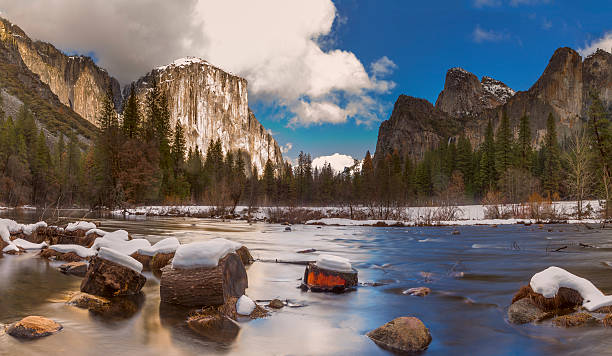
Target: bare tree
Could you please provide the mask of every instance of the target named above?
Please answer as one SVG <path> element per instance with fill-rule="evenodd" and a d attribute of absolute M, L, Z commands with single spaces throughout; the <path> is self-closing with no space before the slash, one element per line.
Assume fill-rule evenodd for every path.
<path fill-rule="evenodd" d="M 590 148 L 591 144 L 590 140 L 585 130 L 581 128 L 575 131 L 571 137 L 569 146 L 563 157 L 567 163 L 568 169 L 568 177 L 567 184 L 572 198 L 576 199 L 577 203 L 576 212 L 578 217 L 580 218 L 584 215 L 583 202 L 591 192 L 594 179 L 593 171 L 590 168 L 592 161 L 592 152 Z"/>

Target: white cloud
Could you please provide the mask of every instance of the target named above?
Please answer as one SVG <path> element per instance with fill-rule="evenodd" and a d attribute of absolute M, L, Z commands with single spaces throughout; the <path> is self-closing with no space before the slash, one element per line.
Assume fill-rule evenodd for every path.
<path fill-rule="evenodd" d="M 291 142 L 287 142 L 284 146 L 280 147 L 282 153 L 285 154 L 289 152 L 292 149 L 293 145 Z"/>
<path fill-rule="evenodd" d="M 367 123 L 378 119 L 379 105 L 370 105 L 367 112 L 350 110 L 351 103 L 368 100 L 393 88 L 394 82 L 378 79 L 375 72 L 369 73 L 354 53 L 340 49 L 323 50 L 320 42 L 330 35 L 334 21 L 339 18 L 332 0 L 309 0 L 305 1 L 271 0 L 262 2 L 249 0 L 192 0 L 156 2 L 149 0 L 38 0 L 18 1 L 0 0 L 0 8 L 12 20 L 35 38 L 51 42 L 64 50 L 82 53 L 95 52 L 100 64 L 125 84 L 141 76 L 155 66 L 167 64 L 177 58 L 189 55 L 202 57 L 214 64 L 245 77 L 249 82 L 249 92 L 252 98 L 284 107 L 293 113 L 291 120 L 293 126 L 345 122 L 350 118 Z M 386 64 L 387 75 L 394 67 Z"/>
<path fill-rule="evenodd" d="M 355 164 L 355 160 L 350 156 L 337 153 L 332 154 L 334 155 L 326 156 L 322 156 L 315 158 L 312 162 L 312 166 L 321 169 L 325 164 L 330 163 L 331 167 L 336 173 L 343 172 L 346 167 L 350 167 Z"/>
<path fill-rule="evenodd" d="M 486 30 L 477 25 L 474 30 L 472 34 L 473 41 L 477 43 L 488 42 L 497 42 L 509 38 L 508 34 L 491 30 Z"/>
<path fill-rule="evenodd" d="M 392 73 L 394 69 L 398 66 L 390 59 L 386 56 L 384 56 L 379 59 L 370 65 L 372 74 L 377 77 L 382 77 Z"/>
<path fill-rule="evenodd" d="M 602 49 L 608 52 L 612 52 L 612 31 L 608 31 L 610 32 L 605 33 L 602 37 L 592 41 L 588 44 L 586 44 L 584 48 L 579 49 L 578 52 L 584 57 L 589 55 L 597 51 L 597 49 Z"/>

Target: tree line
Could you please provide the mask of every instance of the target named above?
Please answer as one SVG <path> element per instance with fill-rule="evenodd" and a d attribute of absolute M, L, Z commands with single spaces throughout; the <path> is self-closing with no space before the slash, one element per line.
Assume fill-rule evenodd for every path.
<path fill-rule="evenodd" d="M 167 96 L 154 84 L 141 104 L 132 86 L 121 115 L 116 112 L 111 91 L 107 93 L 98 116 L 99 131 L 93 143 L 84 151 L 76 133 L 57 134 L 55 141 L 39 127 L 26 105 L 21 108 L 14 119 L 0 112 L 0 203 L 12 206 L 31 204 L 39 206 L 110 208 L 143 204 L 205 204 L 232 211 L 237 205 L 256 206 L 367 206 L 381 219 L 394 208 L 413 205 L 444 205 L 480 202 L 526 202 L 535 195 L 555 200 L 596 198 L 611 202 L 612 131 L 609 112 L 596 94 L 590 96 L 591 104 L 582 125 L 559 142 L 553 114 L 549 114 L 541 147 L 534 147 L 530 119 L 526 114 L 521 117 L 517 127 L 511 127 L 509 117 L 504 112 L 495 131 L 490 120 L 481 144 L 476 147 L 463 135 L 442 140 L 437 148 L 427 152 L 418 160 L 395 152 L 375 157 L 367 151 L 364 160 L 336 173 L 329 164 L 313 168 L 311 155 L 300 151 L 296 164 L 267 162 L 261 172 L 250 161 L 248 153 L 238 150 L 224 153 L 220 140 L 211 141 L 204 153 L 200 147 L 186 147 L 184 128 L 178 122 L 172 128 Z"/>

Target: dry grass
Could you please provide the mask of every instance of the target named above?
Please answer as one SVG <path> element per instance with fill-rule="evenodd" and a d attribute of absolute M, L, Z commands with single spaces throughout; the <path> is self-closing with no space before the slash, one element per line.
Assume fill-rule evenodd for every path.
<path fill-rule="evenodd" d="M 153 271 L 159 271 L 164 267 L 169 264 L 173 257 L 174 257 L 174 253 L 158 253 L 153 256 L 153 257 L 150 262 L 150 269 Z"/>
<path fill-rule="evenodd" d="M 582 305 L 583 299 L 579 293 L 575 290 L 563 287 L 559 288 L 557 295 L 552 298 L 546 298 L 542 295 L 534 292 L 530 286 L 528 285 L 522 287 L 513 297 L 512 302 L 513 303 L 523 298 L 528 298 L 537 306 L 544 311 L 547 312 L 555 311 L 561 309 L 573 308 Z"/>
<path fill-rule="evenodd" d="M 561 327 L 572 327 L 579 326 L 583 325 L 589 321 L 589 320 L 594 319 L 590 314 L 586 313 L 577 313 L 574 314 L 559 316 L 553 319 L 553 325 Z"/>
<path fill-rule="evenodd" d="M 602 320 L 602 322 L 603 326 L 608 327 L 612 327 L 612 314 L 607 314 Z"/>

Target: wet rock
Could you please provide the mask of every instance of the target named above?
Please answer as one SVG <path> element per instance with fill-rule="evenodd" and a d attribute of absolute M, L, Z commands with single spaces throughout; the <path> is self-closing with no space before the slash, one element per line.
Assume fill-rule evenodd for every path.
<path fill-rule="evenodd" d="M 76 292 L 67 302 L 67 304 L 76 306 L 81 308 L 93 310 L 100 310 L 106 307 L 110 304 L 110 300 L 105 298 L 90 294 L 81 292 Z"/>
<path fill-rule="evenodd" d="M 407 295 L 423 297 L 427 295 L 431 292 L 430 288 L 424 287 L 414 287 L 416 288 L 411 288 L 407 290 L 403 291 L 403 294 L 407 294 Z"/>
<path fill-rule="evenodd" d="M 150 262 L 150 269 L 153 271 L 160 271 L 160 270 L 171 262 L 173 258 L 175 253 L 173 252 L 171 253 L 158 253 L 154 255 Z"/>
<path fill-rule="evenodd" d="M 421 351 L 427 348 L 432 339 L 429 331 L 422 321 L 414 317 L 399 317 L 368 333 L 367 336 L 379 346 L 390 351 L 395 352 L 403 353 Z"/>
<path fill-rule="evenodd" d="M 278 309 L 280 309 L 284 307 L 284 303 L 281 300 L 277 299 L 273 299 L 273 300 L 269 302 L 268 306 L 271 308 Z"/>
<path fill-rule="evenodd" d="M 564 309 L 574 309 L 582 305 L 583 299 L 580 293 L 572 289 L 564 287 L 560 287 L 554 298 L 546 298 L 542 295 L 533 291 L 529 285 L 523 286 L 514 296 L 511 303 L 513 303 L 524 298 L 529 298 L 537 307 L 546 312 L 555 312 Z"/>
<path fill-rule="evenodd" d="M 11 336 L 19 338 L 36 338 L 48 336 L 61 330 L 63 326 L 50 319 L 40 316 L 28 316 L 17 322 L 10 325 L 6 331 Z"/>
<path fill-rule="evenodd" d="M 453 230 L 452 233 L 452 235 L 460 235 L 460 231 L 458 230 Z"/>
<path fill-rule="evenodd" d="M 67 274 L 76 275 L 74 276 L 84 277 L 86 274 L 88 268 L 88 264 L 85 262 L 79 261 L 81 262 L 71 262 L 63 264 L 58 267 L 61 272 Z"/>
<path fill-rule="evenodd" d="M 144 295 L 141 293 L 137 295 L 108 298 L 105 298 L 81 292 L 73 295 L 66 303 L 80 308 L 87 309 L 93 314 L 101 317 L 105 319 L 117 320 L 128 319 L 135 315 L 140 309 L 144 303 Z"/>
<path fill-rule="evenodd" d="M 549 315 L 549 314 L 544 311 L 537 306 L 531 299 L 527 298 L 523 298 L 511 304 L 509 308 L 507 313 L 509 322 L 516 324 L 523 324 L 532 322 L 540 320 L 544 318 Z"/>
<path fill-rule="evenodd" d="M 147 271 L 150 270 L 150 265 L 152 258 L 152 256 L 143 255 L 138 253 L 139 252 L 135 252 L 129 256 L 140 262 L 143 266 L 143 271 Z"/>
<path fill-rule="evenodd" d="M 591 314 L 582 312 L 583 313 L 577 313 L 568 315 L 558 316 L 552 320 L 553 325 L 561 327 L 570 327 L 581 326 L 585 324 L 590 321 L 594 321 L 595 319 Z"/>
<path fill-rule="evenodd" d="M 84 279 L 81 284 L 81 291 L 87 293 L 105 297 L 109 297 L 129 295 L 133 295 L 138 294 L 146 282 L 146 278 L 141 274 L 131 269 L 113 262 L 105 260 L 97 256 L 92 258 L 88 270 Z"/>
<path fill-rule="evenodd" d="M 86 259 L 73 252 L 62 253 L 49 248 L 42 250 L 39 255 L 40 257 L 45 258 L 51 260 L 63 261 L 68 262 L 78 262 Z"/>
<path fill-rule="evenodd" d="M 240 332 L 240 327 L 238 323 L 225 315 L 205 315 L 207 316 L 191 317 L 187 321 L 189 328 L 198 334 L 210 340 L 215 342 L 228 343 L 234 341 Z"/>
<path fill-rule="evenodd" d="M 238 255 L 245 266 L 253 263 L 254 259 L 250 253 L 249 249 L 245 246 L 243 246 L 236 250 L 236 254 Z"/>
<path fill-rule="evenodd" d="M 291 227 L 290 226 L 286 226 L 284 230 L 284 231 L 288 232 L 292 231 Z"/>

